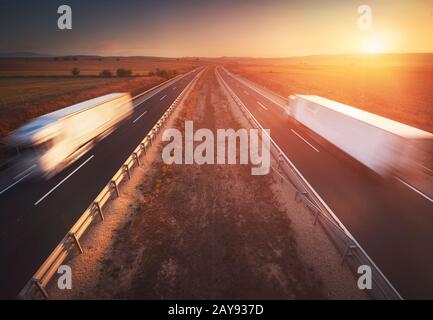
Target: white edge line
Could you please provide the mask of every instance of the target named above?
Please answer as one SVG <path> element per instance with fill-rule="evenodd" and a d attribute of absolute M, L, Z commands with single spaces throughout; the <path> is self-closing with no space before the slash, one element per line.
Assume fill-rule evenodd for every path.
<path fill-rule="evenodd" d="M 429 201 L 433 203 L 433 199 L 429 197 L 429 196 L 425 194 L 421 191 L 412 186 L 401 179 L 399 177 L 395 176 L 396 179 L 406 186 L 420 195 Z"/>
<path fill-rule="evenodd" d="M 331 215 L 346 234 L 367 258 L 371 264 L 378 272 L 382 276 L 385 281 L 399 298 L 402 300 L 404 299 L 381 270 L 363 248 L 355 238 L 349 231 L 336 215 L 310 184 L 297 168 L 270 136 L 269 135 L 270 140 L 285 159 L 291 166 L 308 187 L 312 191 L 316 197 Z M 250 115 L 262 130 L 264 130 L 260 123 L 258 122 L 246 106 L 240 101 L 242 105 L 246 108 Z M 218 76 L 222 81 L 225 86 L 236 96 L 236 94 L 230 89 L 228 85 L 217 71 Z M 266 131 L 261 131 L 266 134 Z"/>
<path fill-rule="evenodd" d="M 33 204 L 36 206 L 52 193 L 54 191 L 62 184 L 74 174 L 82 167 L 94 157 L 94 155 L 92 155 L 78 167 L 66 177 L 61 181 L 47 193 L 41 198 L 36 202 Z"/>
<path fill-rule="evenodd" d="M 1 191 L 0 190 L 0 195 L 1 195 L 14 186 L 23 180 L 31 174 L 33 172 L 30 172 L 28 173 L 24 176 L 18 180 L 16 181 L 12 184 Z"/>
<path fill-rule="evenodd" d="M 290 129 L 291 131 L 301 139 L 309 146 L 317 152 L 318 152 L 320 151 L 311 144 L 304 138 L 298 133 L 293 129 Z"/>
<path fill-rule="evenodd" d="M 148 111 L 147 110 L 144 112 L 138 117 L 132 122 L 135 123 L 147 113 Z"/>
<path fill-rule="evenodd" d="M 167 97 L 167 95 L 164 95 L 161 99 L 160 97 L 160 101 L 161 101 Z"/>
<path fill-rule="evenodd" d="M 260 106 L 265 110 L 268 110 L 268 108 L 260 102 L 258 100 L 257 102 L 259 105 Z"/>

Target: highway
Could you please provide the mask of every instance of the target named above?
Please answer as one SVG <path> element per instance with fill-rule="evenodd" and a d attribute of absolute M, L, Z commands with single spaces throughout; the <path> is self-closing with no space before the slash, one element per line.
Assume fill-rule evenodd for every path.
<path fill-rule="evenodd" d="M 225 81 L 265 129 L 270 129 L 272 138 L 295 165 L 356 239 L 404 299 L 416 298 L 421 299 L 433 299 L 433 257 L 431 253 L 433 241 L 433 200 L 423 195 L 396 179 L 382 179 L 360 165 L 311 131 L 284 115 L 283 107 L 287 104 L 287 100 L 255 84 L 229 72 L 220 66 L 217 71 Z"/>
<path fill-rule="evenodd" d="M 18 179 L 13 179 L 4 171 L 0 178 L 0 299 L 15 299 L 19 292 L 83 212 L 90 204 L 145 136 L 179 95 L 198 73 L 198 69 L 172 80 L 135 100 L 133 115 L 124 121 L 109 135 L 102 140 L 67 169 L 48 181 L 43 181 L 32 179 L 25 174 Z"/>

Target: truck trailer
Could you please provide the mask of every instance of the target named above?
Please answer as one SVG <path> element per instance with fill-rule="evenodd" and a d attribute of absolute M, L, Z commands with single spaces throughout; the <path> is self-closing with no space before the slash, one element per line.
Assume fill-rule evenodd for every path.
<path fill-rule="evenodd" d="M 297 121 L 334 145 L 345 153 L 380 175 L 385 177 L 397 176 L 407 180 L 416 181 L 428 179 L 432 179 L 431 172 L 433 149 L 433 134 L 390 119 L 350 106 L 318 96 L 308 95 L 295 95 L 289 97 L 289 104 L 288 113 Z"/>
<path fill-rule="evenodd" d="M 16 170 L 27 170 L 31 169 L 34 176 L 49 178 L 61 171 L 90 149 L 95 141 L 107 135 L 124 119 L 133 113 L 132 99 L 130 93 L 112 93 L 76 104 L 42 116 L 35 119 L 14 131 L 5 139 L 8 146 L 16 149 L 17 153 Z"/>

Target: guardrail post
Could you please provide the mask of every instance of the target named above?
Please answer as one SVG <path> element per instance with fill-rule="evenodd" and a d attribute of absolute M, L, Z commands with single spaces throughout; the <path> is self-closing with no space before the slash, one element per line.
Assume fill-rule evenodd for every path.
<path fill-rule="evenodd" d="M 117 185 L 115 181 L 113 180 L 111 181 L 110 182 L 111 186 L 115 189 L 117 197 L 120 197 L 120 193 Z"/>
<path fill-rule="evenodd" d="M 123 165 L 124 171 L 126 171 L 128 178 L 129 181 L 131 178 L 129 166 L 126 164 Z"/>
<path fill-rule="evenodd" d="M 148 136 L 149 136 L 149 141 L 150 145 L 153 145 L 153 140 L 154 130 L 152 127 L 152 130 L 150 132 Z"/>
<path fill-rule="evenodd" d="M 95 200 L 94 205 L 96 208 L 101 218 L 101 220 L 105 220 L 105 217 L 104 217 L 102 209 L 98 201 L 96 201 Z"/>
<path fill-rule="evenodd" d="M 138 155 L 135 151 L 133 154 L 135 159 L 137 162 L 140 167 L 141 165 L 141 163 Z M 143 143 L 144 152 L 146 152 L 146 148 L 145 148 Z"/>
<path fill-rule="evenodd" d="M 319 217 L 320 212 L 317 210 L 315 210 L 315 217 L 313 225 L 316 225 Z"/>
<path fill-rule="evenodd" d="M 307 193 L 306 192 L 302 192 L 298 190 L 296 190 L 295 196 L 294 200 L 299 202 L 303 200 L 302 199 L 301 195 L 307 195 Z"/>
<path fill-rule="evenodd" d="M 46 290 L 41 284 L 39 279 L 32 278 L 31 282 L 35 285 L 45 298 L 48 298 L 49 296 Z"/>
<path fill-rule="evenodd" d="M 354 245 L 348 245 L 346 248 L 346 249 L 342 257 L 341 264 L 342 265 L 348 256 L 352 256 L 353 254 L 353 249 L 354 251 L 357 247 Z"/>
<path fill-rule="evenodd" d="M 283 159 L 283 157 L 281 153 L 281 151 L 278 156 L 278 168 L 279 170 Z"/>
<path fill-rule="evenodd" d="M 81 254 L 82 252 L 83 254 L 83 250 L 79 241 L 78 238 L 77 238 L 75 233 L 71 232 L 68 233 L 68 234 L 74 241 L 78 248 Z"/>

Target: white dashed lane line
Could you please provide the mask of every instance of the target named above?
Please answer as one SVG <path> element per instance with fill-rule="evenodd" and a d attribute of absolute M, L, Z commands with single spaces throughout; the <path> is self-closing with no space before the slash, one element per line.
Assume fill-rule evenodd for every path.
<path fill-rule="evenodd" d="M 143 113 L 132 122 L 135 123 L 147 113 L 147 110 Z"/>
<path fill-rule="evenodd" d="M 78 167 L 66 177 L 54 187 L 41 198 L 33 204 L 36 206 L 40 203 L 46 198 L 53 192 L 68 179 L 74 174 L 82 167 L 94 157 L 94 155 L 92 155 Z"/>

